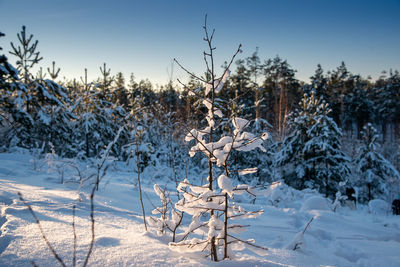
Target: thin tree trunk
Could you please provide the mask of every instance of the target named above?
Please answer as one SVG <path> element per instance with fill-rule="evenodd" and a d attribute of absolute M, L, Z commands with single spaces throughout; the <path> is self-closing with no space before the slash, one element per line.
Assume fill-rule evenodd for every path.
<path fill-rule="evenodd" d="M 369 183 L 367 184 L 368 188 L 368 196 L 370 202 L 372 200 L 371 189 L 371 184 Z"/>
<path fill-rule="evenodd" d="M 283 95 L 283 91 L 281 86 L 280 89 L 280 95 L 279 99 L 278 116 L 278 134 L 280 139 L 282 137 L 281 132 L 281 122 L 282 124 L 281 119 L 282 109 Z"/>
<path fill-rule="evenodd" d="M 85 135 L 86 150 L 86 157 L 89 158 L 89 135 L 87 132 Z"/>
<path fill-rule="evenodd" d="M 225 202 L 224 219 L 224 259 L 227 259 L 228 257 L 228 221 L 228 196 L 226 192 L 225 195 Z"/>
<path fill-rule="evenodd" d="M 139 156 L 139 147 L 137 139 L 136 141 L 136 150 L 137 168 L 137 174 L 139 190 L 139 193 L 141 205 L 143 217 L 144 227 L 145 225 L 145 231 L 147 231 L 147 227 L 146 220 L 145 211 L 143 203 L 142 194 L 141 186 L 140 173 Z"/>
<path fill-rule="evenodd" d="M 259 102 L 260 98 L 260 94 L 258 89 L 256 86 L 255 95 L 255 100 L 256 106 L 255 104 L 256 110 L 255 118 L 257 119 L 260 118 L 260 104 Z"/>

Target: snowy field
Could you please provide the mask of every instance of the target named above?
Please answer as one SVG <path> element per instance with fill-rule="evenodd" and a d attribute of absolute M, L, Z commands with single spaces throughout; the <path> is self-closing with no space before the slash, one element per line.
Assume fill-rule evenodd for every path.
<path fill-rule="evenodd" d="M 144 231 L 138 188 L 136 184 L 136 174 L 131 171 L 122 163 L 117 162 L 107 172 L 95 197 L 95 243 L 93 253 L 89 261 L 89 266 L 386 266 L 400 266 L 400 216 L 393 216 L 385 207 L 381 208 L 358 207 L 355 211 L 339 206 L 334 213 L 330 203 L 311 190 L 298 192 L 281 184 L 275 184 L 262 191 L 253 204 L 247 199 L 238 199 L 247 210 L 265 209 L 260 217 L 245 221 L 251 227 L 240 236 L 244 238 L 254 238 L 257 244 L 268 247 L 266 255 L 260 256 L 248 250 L 237 252 L 236 259 L 215 263 L 196 254 L 180 254 L 169 249 L 168 244 L 171 240 L 170 235 L 158 236 L 155 229 L 150 227 L 148 232 Z M 77 205 L 75 222 L 77 235 L 77 267 L 83 263 L 90 243 L 90 187 L 83 187 L 78 194 L 79 183 L 69 181 L 74 174 L 74 169 L 67 170 L 64 174 L 64 184 L 60 183 L 61 174 L 55 170 L 49 171 L 46 162 L 35 160 L 31 155 L 18 153 L 7 154 L 0 155 L 0 205 L 1 209 L 0 222 L 1 229 L 0 244 L 0 266 L 30 266 L 32 260 L 39 266 L 59 266 L 42 238 L 39 229 L 28 209 L 18 198 L 17 192 L 21 192 L 25 200 L 30 204 L 37 215 L 50 242 L 67 266 L 72 266 L 73 251 L 72 206 Z M 153 190 L 154 181 L 173 190 L 175 183 L 166 178 L 154 178 L 151 171 L 145 171 L 142 177 L 146 215 L 150 215 L 154 205 L 160 205 L 160 200 Z M 314 217 L 303 236 L 304 226 Z M 183 225 L 188 225 L 190 218 L 185 216 Z"/>

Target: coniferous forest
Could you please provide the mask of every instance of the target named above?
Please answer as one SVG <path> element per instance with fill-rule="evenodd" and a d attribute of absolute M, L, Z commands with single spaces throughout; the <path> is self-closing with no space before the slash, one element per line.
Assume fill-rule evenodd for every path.
<path fill-rule="evenodd" d="M 269 138 L 263 142 L 269 152 L 256 151 L 243 156 L 232 155 L 232 165 L 239 169 L 255 162 L 260 170 L 245 178 L 253 183 L 262 184 L 282 180 L 297 189 L 314 188 L 333 199 L 340 188 L 340 182 L 360 189 L 359 200 L 363 202 L 376 198 L 394 199 L 399 187 L 392 183 L 399 179 L 400 101 L 400 73 L 396 70 L 383 70 L 381 76 L 376 80 L 354 74 L 346 66 L 345 61 L 334 70 L 325 70 L 319 63 L 309 84 L 296 79 L 296 72 L 285 59 L 278 56 L 268 59 L 260 59 L 256 50 L 249 58 L 240 58 L 240 53 L 230 67 L 229 79 L 223 85 L 223 90 L 215 94 L 215 103 L 226 118 L 238 117 L 248 119 L 250 126 L 256 133 L 268 132 Z M 114 72 L 105 62 L 98 70 L 99 78 L 93 81 L 87 80 L 87 69 L 82 70 L 82 76 L 72 80 L 61 79 L 62 68 L 53 63 L 51 67 L 41 66 L 40 44 L 24 25 L 15 40 L 10 42 L 13 50 L 9 52 L 17 58 L 17 62 L 10 62 L 4 50 L 1 59 L 1 141 L 4 152 L 15 146 L 44 154 L 52 152 L 61 157 L 72 158 L 98 158 L 105 146 L 115 138 L 119 128 L 124 128 L 110 154 L 122 161 L 130 157 L 131 144 L 140 137 L 140 142 L 148 146 L 143 155 L 142 167 L 157 164 L 161 161 L 182 169 L 188 148 L 183 139 L 190 127 L 202 127 L 207 122 L 202 116 L 207 110 L 196 95 L 204 96 L 204 84 L 191 73 L 187 74 L 190 79 L 187 84 L 171 81 L 157 89 L 148 79 L 136 81 L 133 72 L 129 78 Z M 223 136 L 229 134 L 229 120 L 225 119 L 217 132 Z M 205 72 L 201 79 L 210 80 L 210 74 Z M 32 73 L 32 68 L 40 66 L 38 73 Z M 195 157 L 193 164 L 201 164 Z M 371 153 L 377 156 L 370 160 Z"/>

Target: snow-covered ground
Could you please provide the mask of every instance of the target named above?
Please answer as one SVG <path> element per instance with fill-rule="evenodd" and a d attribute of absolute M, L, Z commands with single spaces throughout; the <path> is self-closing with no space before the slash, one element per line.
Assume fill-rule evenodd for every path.
<path fill-rule="evenodd" d="M 264 213 L 258 218 L 247 220 L 245 224 L 250 224 L 249 230 L 242 234 L 242 238 L 254 238 L 256 243 L 269 248 L 267 256 L 259 256 L 249 251 L 239 252 L 234 260 L 213 263 L 195 254 L 180 254 L 169 249 L 170 236 L 158 237 L 154 228 L 145 233 L 141 212 L 138 189 L 136 185 L 136 175 L 128 170 L 123 164 L 116 163 L 108 172 L 95 196 L 95 228 L 96 240 L 89 266 L 338 266 L 400 266 L 400 216 L 392 216 L 390 212 L 374 209 L 375 215 L 366 207 L 358 207 L 356 211 L 339 207 L 336 212 L 332 211 L 331 204 L 314 192 L 309 190 L 300 192 L 292 189 L 283 184 L 274 184 L 264 191 L 253 204 L 243 198 L 240 204 L 249 210 L 265 209 Z M 55 171 L 47 172 L 48 166 L 44 162 L 32 161 L 32 155 L 17 153 L 2 153 L 0 157 L 0 227 L 0 266 L 30 266 L 32 260 L 39 266 L 59 266 L 43 240 L 38 227 L 28 209 L 18 198 L 17 192 L 21 192 L 25 200 L 30 204 L 37 215 L 50 242 L 67 265 L 72 266 L 73 251 L 72 206 L 76 203 L 77 261 L 79 267 L 83 262 L 90 243 L 90 214 L 89 188 L 82 188 L 81 193 L 77 191 L 79 184 L 67 182 L 74 170 L 66 171 L 65 176 L 66 183 L 60 184 L 60 174 Z M 153 190 L 154 177 L 147 170 L 142 177 L 146 214 L 150 215 L 153 205 L 160 206 L 160 200 Z M 168 177 L 155 180 L 161 185 L 165 185 Z M 312 218 L 314 218 L 303 235 L 303 230 Z M 173 189 L 174 182 L 169 181 L 168 188 Z M 186 225 L 191 218 L 185 218 Z"/>

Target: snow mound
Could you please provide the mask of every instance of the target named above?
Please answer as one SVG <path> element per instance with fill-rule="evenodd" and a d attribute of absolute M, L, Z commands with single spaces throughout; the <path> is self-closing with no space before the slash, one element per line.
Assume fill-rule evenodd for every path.
<path fill-rule="evenodd" d="M 320 196 L 313 196 L 305 200 L 301 208 L 301 211 L 320 210 L 330 210 L 330 208 L 328 204 L 327 199 Z"/>
<path fill-rule="evenodd" d="M 375 200 L 371 200 L 368 204 L 370 214 L 371 213 L 377 215 L 386 215 L 388 214 L 390 210 L 390 206 L 389 205 L 386 201 L 379 199 L 373 199 Z"/>
<path fill-rule="evenodd" d="M 267 200 L 267 202 L 273 206 L 280 207 L 283 205 L 286 205 L 295 199 L 292 197 L 294 196 L 292 191 L 295 190 L 282 182 L 275 182 L 270 185 L 264 194 Z"/>

